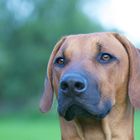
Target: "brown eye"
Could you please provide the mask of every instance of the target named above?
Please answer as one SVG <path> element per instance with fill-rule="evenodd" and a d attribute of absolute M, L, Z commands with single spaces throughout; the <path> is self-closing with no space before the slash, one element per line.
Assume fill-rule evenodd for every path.
<path fill-rule="evenodd" d="M 96 58 L 98 62 L 102 64 L 106 64 L 110 63 L 115 60 L 116 60 L 118 59 L 114 56 L 108 53 L 102 52 L 98 54 L 97 58 Z"/>
<path fill-rule="evenodd" d="M 105 61 L 109 61 L 111 58 L 112 57 L 108 54 L 102 54 L 101 59 L 101 60 Z"/>
<path fill-rule="evenodd" d="M 60 57 L 56 58 L 56 59 L 54 63 L 60 66 L 63 66 L 65 63 L 65 59 L 63 57 Z"/>

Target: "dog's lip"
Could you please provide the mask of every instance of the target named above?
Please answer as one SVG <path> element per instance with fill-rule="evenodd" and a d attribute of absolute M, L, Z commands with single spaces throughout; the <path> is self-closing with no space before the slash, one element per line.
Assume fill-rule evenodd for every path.
<path fill-rule="evenodd" d="M 71 98 L 71 100 L 70 98 L 68 102 L 64 104 L 64 102 L 61 106 L 58 101 L 58 111 L 61 116 L 65 116 L 67 110 L 72 106 L 74 106 L 74 105 L 82 108 L 91 114 L 98 114 L 98 112 L 93 112 L 93 110 L 91 108 L 95 107 L 93 106 L 98 106 L 98 104 L 92 104 L 85 103 L 84 104 L 85 100 L 80 101 L 82 100 L 77 100 L 77 98 Z M 63 108 L 63 110 L 60 110 L 60 108 Z"/>
<path fill-rule="evenodd" d="M 69 104 L 63 108 L 63 111 L 59 111 L 59 114 L 64 117 L 68 115 L 67 114 L 70 108 L 74 107 L 75 106 L 80 108 L 86 112 L 87 112 L 87 114 L 95 116 L 97 113 L 96 113 L 92 111 L 87 107 L 87 108 L 82 104 L 75 102 L 73 102 Z"/>
<path fill-rule="evenodd" d="M 86 114 L 86 116 L 92 116 L 92 114 L 91 114 L 86 110 L 82 107 L 78 105 L 73 104 L 73 105 L 69 107 L 65 113 L 65 114 L 64 118 L 68 121 L 73 120 L 75 117 L 84 115 L 85 112 Z M 77 109 L 78 109 L 78 110 L 77 111 Z"/>
<path fill-rule="evenodd" d="M 108 113 L 109 115 L 109 113 L 111 110 L 111 108 L 109 108 L 105 111 L 101 110 L 103 111 L 99 110 L 101 111 L 96 111 L 92 108 L 97 106 L 95 105 L 96 106 L 92 105 L 87 105 L 87 106 L 82 104 L 78 102 L 72 102 L 64 106 L 63 110 L 59 111 L 58 111 L 60 115 L 61 116 L 65 118 L 67 118 L 65 117 L 69 114 L 67 114 L 69 110 L 72 106 L 76 106 L 80 108 L 82 108 L 80 109 L 87 113 L 87 117 L 88 115 L 91 119 L 92 117 L 96 119 L 100 119 L 104 118 Z M 67 120 L 69 121 L 75 118 L 77 116 L 73 116 L 77 114 L 73 114 L 72 119 L 70 118 Z"/>
<path fill-rule="evenodd" d="M 61 116 L 65 116 L 66 113 L 69 108 L 73 105 L 75 105 L 75 103 L 72 103 L 72 102 L 68 104 L 63 106 L 63 110 L 60 111 L 59 108 L 62 108 L 58 106 L 58 111 Z"/>

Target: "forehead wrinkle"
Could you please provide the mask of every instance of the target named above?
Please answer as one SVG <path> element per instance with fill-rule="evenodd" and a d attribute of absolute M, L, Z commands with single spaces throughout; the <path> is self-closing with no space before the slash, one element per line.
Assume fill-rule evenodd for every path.
<path fill-rule="evenodd" d="M 88 52 L 89 56 L 88 57 L 92 59 L 92 58 L 96 56 L 99 51 L 100 53 L 100 51 L 102 48 L 102 46 L 100 42 L 100 38 L 97 36 L 91 36 L 89 40 L 90 44 L 89 42 L 89 46 L 88 49 L 89 47 Z"/>
<path fill-rule="evenodd" d="M 79 37 L 81 36 L 75 37 L 76 36 L 68 38 L 66 39 L 68 40 L 66 40 L 61 48 L 61 51 L 63 55 L 69 58 L 76 57 L 77 57 L 77 58 L 81 56 L 82 57 L 87 57 L 89 58 L 94 56 L 99 52 L 100 52 L 103 47 L 103 44 L 101 42 L 100 37 L 96 36 L 88 36 L 84 37 L 86 36 Z"/>
<path fill-rule="evenodd" d="M 69 38 L 66 43 L 66 46 L 68 46 L 64 48 L 66 48 L 65 52 L 66 50 L 66 56 L 68 56 L 70 58 L 75 57 L 80 58 L 78 57 L 90 58 L 94 56 L 95 56 L 99 49 L 101 49 L 101 46 L 103 45 L 99 45 L 100 44 L 102 43 L 96 43 L 101 41 L 99 41 L 99 37 L 95 36 L 90 36 L 86 37 L 82 36 L 84 37 Z M 98 48 L 96 47 L 97 45 L 95 44 L 98 44 L 98 47 Z"/>
<path fill-rule="evenodd" d="M 98 52 L 102 52 L 101 51 L 103 47 L 103 44 L 100 43 L 102 42 L 97 41 L 96 44 L 96 50 L 97 48 Z"/>
<path fill-rule="evenodd" d="M 66 48 L 62 48 L 61 52 L 63 57 L 65 57 L 65 54 Z"/>

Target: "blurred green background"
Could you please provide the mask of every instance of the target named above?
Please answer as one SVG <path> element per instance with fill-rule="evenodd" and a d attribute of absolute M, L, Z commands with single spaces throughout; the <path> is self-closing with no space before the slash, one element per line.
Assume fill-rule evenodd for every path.
<path fill-rule="evenodd" d="M 55 99 L 54 105 L 50 113 L 46 114 L 40 113 L 39 108 L 39 102 L 43 88 L 44 78 L 46 71 L 47 63 L 51 52 L 55 44 L 62 36 L 71 34 L 88 33 L 100 31 L 106 31 L 106 29 L 102 27 L 100 23 L 97 19 L 91 20 L 84 14 L 81 7 L 84 5 L 85 1 L 83 0 L 72 0 L 68 1 L 64 0 L 1 0 L 0 3 L 0 82 L 1 80 L 0 87 L 0 140 L 39 140 L 43 139 L 50 140 L 60 140 L 60 133 L 58 117 L 56 112 L 57 104 Z M 136 140 L 140 139 L 140 133 L 138 133 L 140 129 L 140 114 L 138 111 L 135 116 L 135 130 Z M 97 5 L 98 0 L 94 0 Z M 116 31 L 113 28 L 112 31 Z"/>

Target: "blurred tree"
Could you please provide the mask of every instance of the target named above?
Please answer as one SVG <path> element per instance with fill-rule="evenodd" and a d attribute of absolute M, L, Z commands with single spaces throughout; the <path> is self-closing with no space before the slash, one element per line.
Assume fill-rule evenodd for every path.
<path fill-rule="evenodd" d="M 2 109 L 4 104 L 13 107 L 17 109 L 33 103 L 37 99 L 41 96 L 41 92 L 43 87 L 43 82 L 50 53 L 54 45 L 58 39 L 65 35 L 72 34 L 82 33 L 86 33 L 98 31 L 103 31 L 103 29 L 97 21 L 90 21 L 86 15 L 84 15 L 80 6 L 82 1 L 80 0 L 72 0 L 68 1 L 64 0 L 1 0 L 0 3 L 0 59 L 0 78 L 1 82 L 0 87 L 0 103 Z"/>

